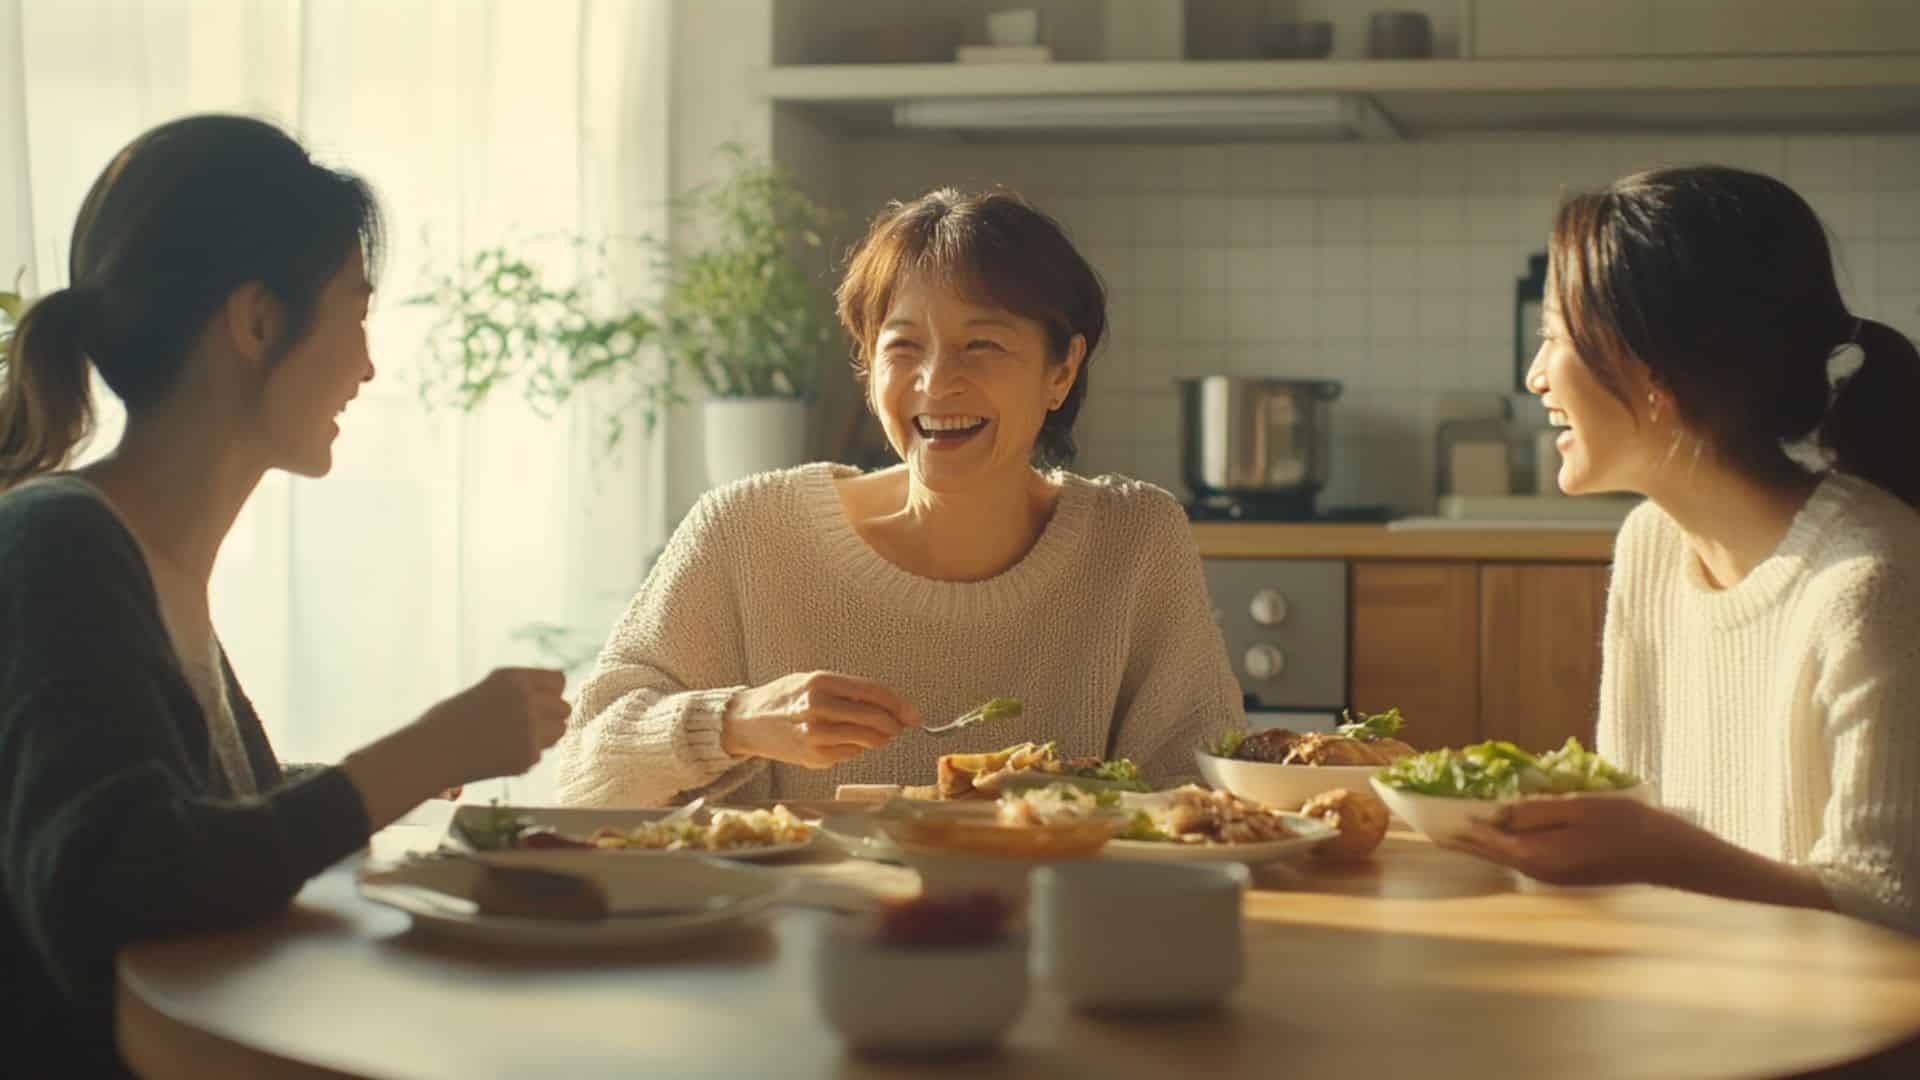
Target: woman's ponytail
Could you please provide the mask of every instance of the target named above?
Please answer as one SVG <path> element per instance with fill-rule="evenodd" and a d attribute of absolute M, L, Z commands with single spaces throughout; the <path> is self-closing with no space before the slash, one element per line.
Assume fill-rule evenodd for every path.
<path fill-rule="evenodd" d="M 0 389 L 0 491 L 8 490 L 43 473 L 60 468 L 91 429 L 90 370 L 82 337 L 93 318 L 87 292 L 62 288 L 29 305 L 16 329 L 6 358 L 4 384 Z"/>
<path fill-rule="evenodd" d="M 1819 441 L 1838 467 L 1873 483 L 1920 509 L 1920 423 L 1916 423 L 1916 410 L 1920 410 L 1920 349 L 1896 329 L 1874 320 L 1860 319 L 1852 340 L 1864 354 L 1859 368 L 1841 382 L 1819 429 Z"/>

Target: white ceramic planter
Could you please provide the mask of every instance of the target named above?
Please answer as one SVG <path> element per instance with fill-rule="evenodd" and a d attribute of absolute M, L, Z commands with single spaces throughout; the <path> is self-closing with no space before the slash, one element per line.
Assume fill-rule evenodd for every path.
<path fill-rule="evenodd" d="M 718 487 L 760 472 L 796 466 L 806 461 L 808 405 L 796 399 L 754 398 L 744 399 L 712 398 L 704 402 L 703 439 L 709 487 Z"/>

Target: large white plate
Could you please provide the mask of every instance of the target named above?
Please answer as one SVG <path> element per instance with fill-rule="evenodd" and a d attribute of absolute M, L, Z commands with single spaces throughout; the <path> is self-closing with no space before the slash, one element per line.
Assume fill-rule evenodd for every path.
<path fill-rule="evenodd" d="M 869 814 L 852 814 L 825 817 L 820 823 L 818 835 L 850 857 L 882 862 L 898 863 L 903 861 L 903 855 L 898 845 L 880 829 L 877 821 Z"/>
<path fill-rule="evenodd" d="M 1322 820 L 1288 812 L 1282 816 L 1296 835 L 1285 839 L 1261 843 L 1223 844 L 1190 844 L 1115 839 L 1104 846 L 1098 855 L 1100 859 L 1166 862 L 1235 862 L 1252 865 L 1268 862 L 1309 851 L 1319 843 L 1337 834 L 1337 829 Z"/>
<path fill-rule="evenodd" d="M 703 857 L 739 860 L 769 859 L 804 851 L 812 845 L 811 841 L 714 850 L 610 849 L 526 849 L 473 853 L 473 857 L 498 865 L 551 869 L 566 872 L 591 872 L 605 860 L 616 860 Z M 626 829 L 667 816 L 673 811 L 661 809 L 623 810 L 547 807 L 515 807 L 506 809 L 537 827 L 546 827 L 567 835 L 584 837 L 603 827 Z M 477 820 L 495 812 L 492 807 L 469 804 L 459 807 L 450 823 L 446 846 L 461 848 L 456 832 L 462 823 Z"/>
<path fill-rule="evenodd" d="M 480 914 L 470 897 L 483 867 L 466 859 L 428 857 L 363 874 L 358 887 L 367 899 L 409 913 L 416 929 L 439 936 L 482 944 L 545 947 L 609 947 L 647 945 L 700 936 L 740 925 L 782 898 L 793 883 L 763 870 L 698 858 L 646 862 L 620 861 L 627 868 L 595 875 L 607 889 L 614 914 L 604 919 L 585 921 Z M 618 913 L 662 907 L 704 907 L 698 913 L 663 915 Z"/>

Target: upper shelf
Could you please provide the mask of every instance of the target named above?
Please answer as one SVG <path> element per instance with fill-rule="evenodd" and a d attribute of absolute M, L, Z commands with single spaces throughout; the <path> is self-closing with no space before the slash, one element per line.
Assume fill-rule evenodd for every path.
<path fill-rule="evenodd" d="M 878 133 L 892 129 L 891 108 L 898 101 L 966 98 L 1347 92 L 1370 95 L 1408 138 L 1451 133 L 1528 130 L 1621 131 L 1920 131 L 1920 53 L 1870 56 L 1712 57 L 1541 60 L 1295 61 L 1227 61 L 1123 63 L 806 65 L 769 68 L 761 72 L 761 89 L 771 101 L 810 107 L 851 133 Z"/>

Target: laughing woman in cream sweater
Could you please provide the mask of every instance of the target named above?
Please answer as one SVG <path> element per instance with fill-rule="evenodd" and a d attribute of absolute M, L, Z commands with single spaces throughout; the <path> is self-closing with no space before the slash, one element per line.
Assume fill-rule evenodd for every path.
<path fill-rule="evenodd" d="M 1084 478 L 1056 467 L 1072 458 L 1071 432 L 1106 321 L 1100 281 L 1053 221 L 1006 192 L 969 196 L 940 190 L 881 213 L 855 254 L 838 293 L 840 319 L 855 343 L 855 374 L 903 465 L 870 474 L 822 463 L 759 476 L 708 494 L 683 523 L 603 651 L 560 748 L 560 797 L 578 805 L 656 805 L 693 796 L 829 797 L 840 782 L 932 783 L 940 753 L 1054 738 L 1065 756 L 1130 757 L 1156 782 L 1191 773 L 1193 748 L 1208 734 L 1244 726 L 1241 700 L 1207 597 L 1196 549 L 1181 507 L 1163 490 L 1134 481 Z M 1026 714 L 943 742 L 919 732 L 1000 694 L 1022 698 Z"/>
<path fill-rule="evenodd" d="M 1919 353 L 1899 332 L 1844 308 L 1823 229 L 1806 203 L 1778 181 L 1733 169 L 1698 167 L 1642 173 L 1564 204 L 1553 227 L 1545 337 L 1527 380 L 1562 431 L 1560 484 L 1566 492 L 1631 491 L 1649 496 L 1619 534 L 1607 613 L 1599 723 L 1600 751 L 1656 784 L 1666 811 L 1627 800 L 1542 800 L 1515 805 L 1471 836 L 1472 847 L 1534 876 L 1563 883 L 1645 881 L 1750 900 L 1837 910 L 1920 934 L 1920 549 Z M 1858 370 L 1830 388 L 1829 360 L 1857 346 Z M 1789 456 L 1784 447 L 1818 437 L 1808 454 Z M 1795 461 L 1819 455 L 1828 467 L 1814 471 Z"/>

